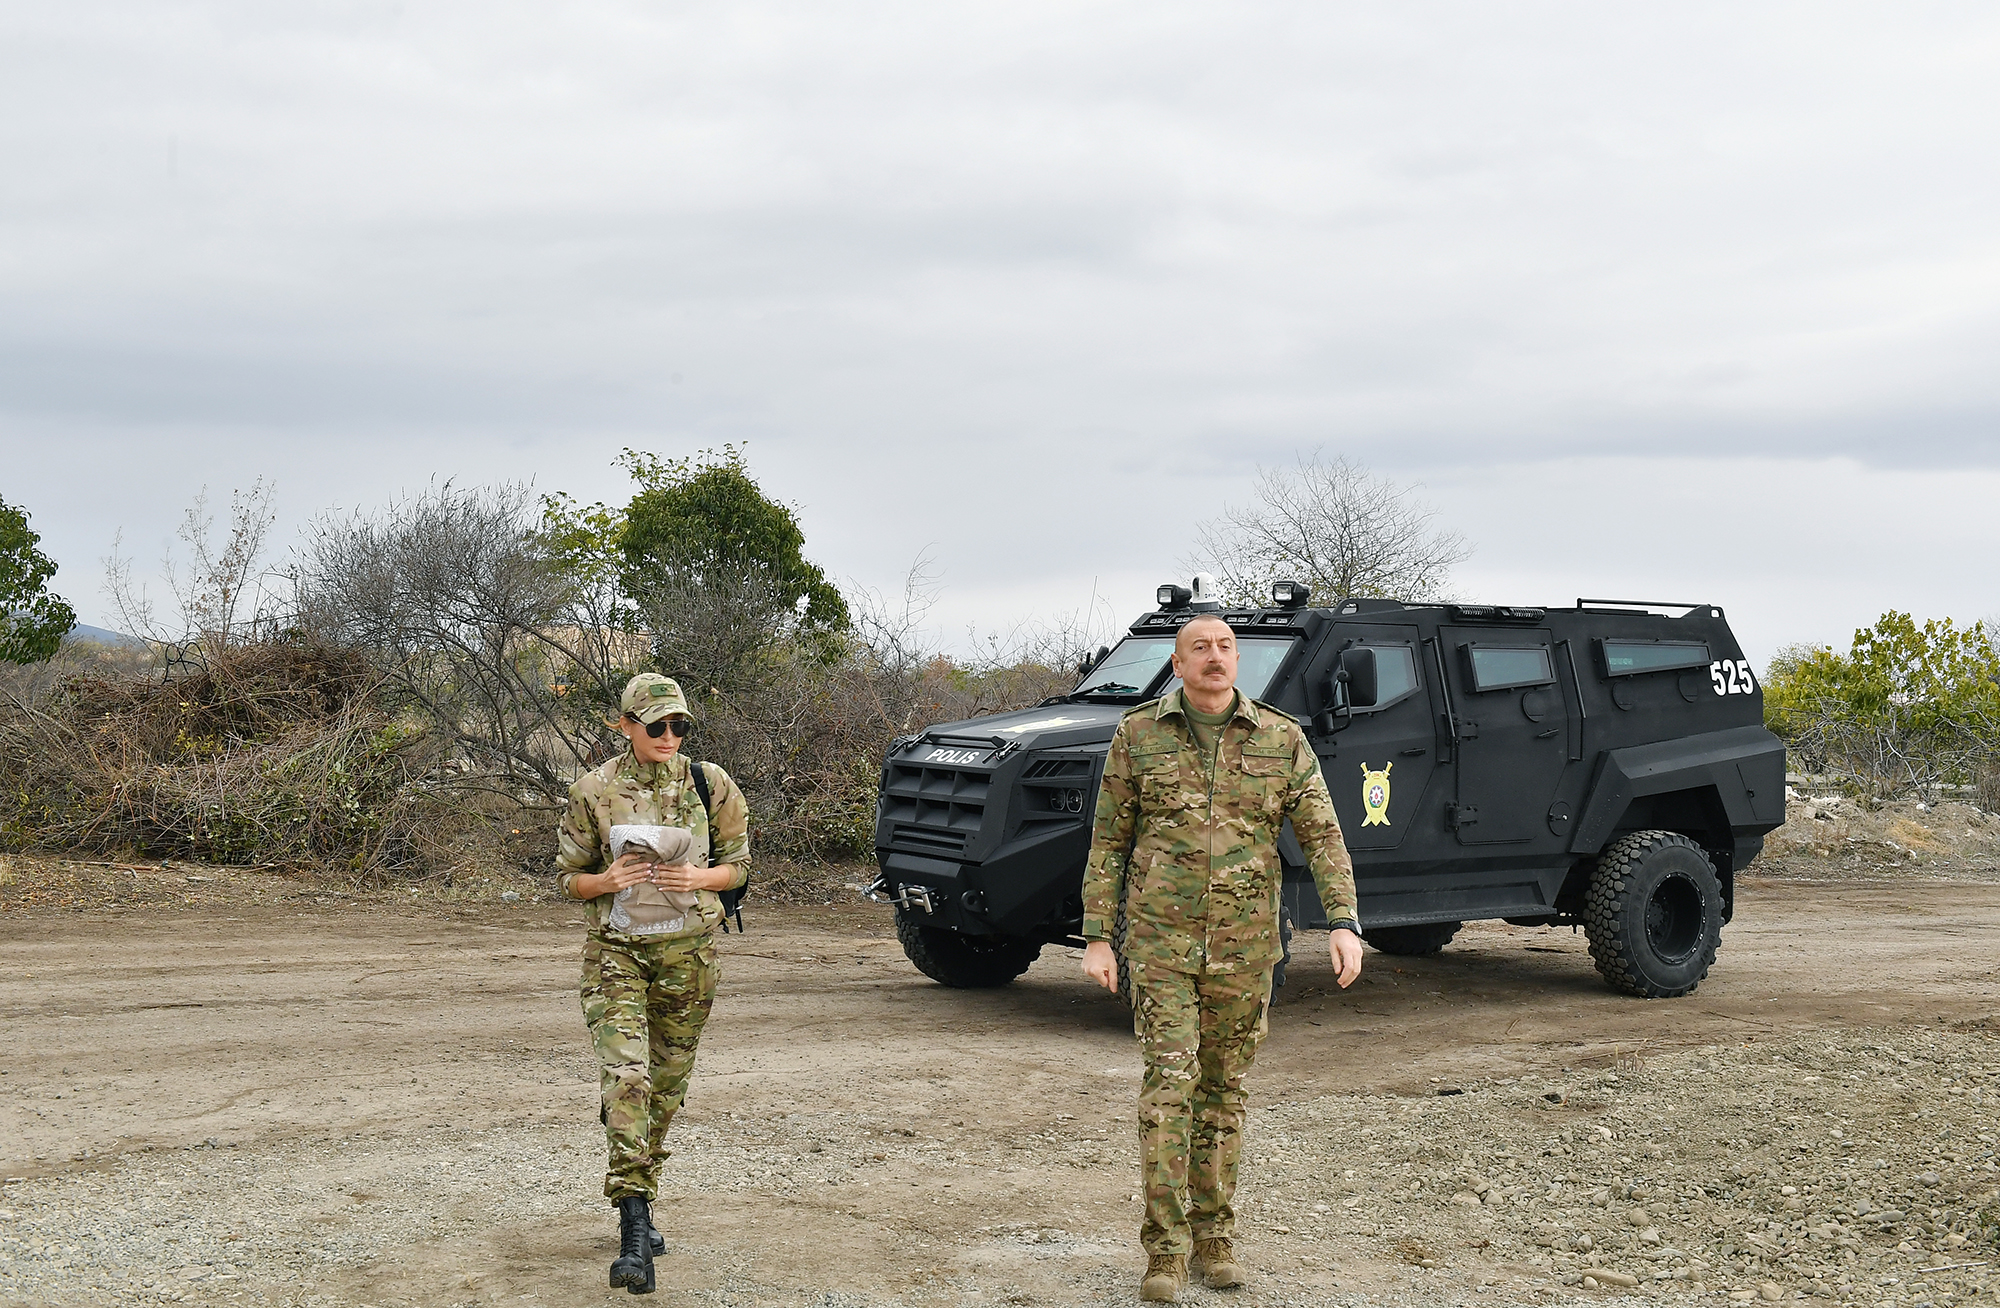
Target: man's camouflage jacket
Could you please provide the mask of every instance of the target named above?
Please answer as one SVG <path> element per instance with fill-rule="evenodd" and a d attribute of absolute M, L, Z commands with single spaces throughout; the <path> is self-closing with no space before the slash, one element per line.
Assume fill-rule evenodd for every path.
<path fill-rule="evenodd" d="M 1120 902 L 1127 912 L 1126 959 L 1188 972 L 1252 971 L 1273 967 L 1282 957 L 1278 913 L 1282 872 L 1277 843 L 1283 822 L 1289 817 L 1330 921 L 1358 920 L 1352 866 L 1318 761 L 1298 724 L 1286 714 L 1238 694 L 1233 715 L 1224 726 L 1213 761 L 1197 747 L 1178 691 L 1127 711 L 1115 732 L 1105 766 L 1084 882 L 1084 939 L 1111 941 Z"/>

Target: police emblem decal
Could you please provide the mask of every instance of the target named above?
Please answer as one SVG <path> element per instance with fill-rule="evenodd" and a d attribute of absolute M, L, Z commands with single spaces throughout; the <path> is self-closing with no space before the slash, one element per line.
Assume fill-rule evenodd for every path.
<path fill-rule="evenodd" d="M 1388 813 L 1391 791 L 1389 774 L 1393 767 L 1393 762 L 1387 762 L 1380 771 L 1370 769 L 1364 761 L 1361 766 L 1363 774 L 1362 793 L 1365 816 L 1362 825 L 1391 825 Z"/>

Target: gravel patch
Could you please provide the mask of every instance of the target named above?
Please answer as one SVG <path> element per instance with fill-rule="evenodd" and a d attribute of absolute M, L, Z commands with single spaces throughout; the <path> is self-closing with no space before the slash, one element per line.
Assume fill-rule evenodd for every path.
<path fill-rule="evenodd" d="M 1336 1095 L 1254 1108 L 1242 1196 L 1242 1238 L 1259 1283 L 1243 1296 L 1193 1291 L 1188 1301 L 1243 1304 L 1542 1303 L 1588 1297 L 1719 1303 L 1801 1299 L 1916 1308 L 1996 1301 L 2000 1178 L 2000 1045 L 1987 1030 L 1861 1031 L 1624 1059 L 1618 1069 L 1436 1086 L 1430 1095 Z M 8 1182 L 0 1192 L 0 1300 L 10 1304 L 248 1303 L 310 1307 L 364 1303 L 358 1279 L 410 1247 L 504 1243 L 507 1231 L 578 1222 L 607 1227 L 597 1192 L 600 1138 L 588 1125 L 565 1124 L 129 1154 L 96 1171 Z M 915 1135 L 892 1113 L 714 1117 L 682 1128 L 661 1213 L 734 1195 L 775 1214 L 805 1211 L 862 1219 L 916 1187 L 933 1196 L 938 1222 L 906 1221 L 904 1253 L 912 1269 L 936 1268 L 889 1297 L 818 1291 L 762 1279 L 758 1246 L 690 1240 L 678 1232 L 668 1256 L 728 1269 L 729 1290 L 693 1291 L 692 1302 L 815 1304 L 1132 1301 L 1127 1232 L 976 1219 L 1013 1177 L 1133 1166 L 1134 1144 L 1123 1125 L 1062 1122 L 1015 1142 Z M 1007 1300 L 1005 1266 L 1036 1266 L 1067 1289 Z M 408 1302 L 488 1303 L 476 1277 Z M 994 1264 L 967 1272 L 942 1256 L 972 1244 Z"/>
<path fill-rule="evenodd" d="M 1642 1295 L 1740 1301 L 1807 1298 L 1856 1305 L 1944 1305 L 1993 1299 L 2000 1282 L 2000 1162 L 2000 1045 L 1989 1030 L 1866 1031 L 1633 1058 L 1616 1071 L 1438 1087 L 1434 1098 L 1329 1098 L 1259 1111 L 1248 1170 L 1263 1181 L 1245 1205 L 1255 1224 L 1302 1249 L 1309 1242 L 1390 1252 L 1418 1269 L 1415 1280 L 1448 1276 L 1498 1288 L 1582 1288 L 1586 1276 L 1609 1292 L 1633 1283 Z"/>

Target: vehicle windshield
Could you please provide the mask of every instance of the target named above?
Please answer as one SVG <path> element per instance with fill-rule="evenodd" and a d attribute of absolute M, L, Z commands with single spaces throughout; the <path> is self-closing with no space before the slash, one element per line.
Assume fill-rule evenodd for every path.
<path fill-rule="evenodd" d="M 1172 637 L 1141 637 L 1125 639 L 1109 653 L 1103 662 L 1086 675 L 1072 695 L 1139 696 L 1149 687 L 1167 665 L 1174 646 Z"/>
<path fill-rule="evenodd" d="M 1114 648 L 1102 663 L 1091 671 L 1070 695 L 1136 698 L 1144 694 L 1167 667 L 1175 644 L 1172 637 L 1129 637 Z M 1239 670 L 1237 686 L 1248 699 L 1262 696 L 1294 642 L 1289 638 L 1238 638 Z M 1179 677 L 1171 677 L 1159 693 L 1164 694 L 1181 685 Z"/>
<path fill-rule="evenodd" d="M 1238 639 L 1239 664 L 1236 686 L 1246 699 L 1257 699 L 1265 694 L 1275 674 L 1295 644 L 1291 639 L 1251 638 Z M 1180 687 L 1181 678 L 1171 677 L 1159 693 L 1163 696 Z"/>

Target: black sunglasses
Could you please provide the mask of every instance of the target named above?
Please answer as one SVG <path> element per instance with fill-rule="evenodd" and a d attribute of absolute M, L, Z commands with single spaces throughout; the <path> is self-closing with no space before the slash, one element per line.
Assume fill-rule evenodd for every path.
<path fill-rule="evenodd" d="M 658 740 L 670 730 L 676 738 L 684 738 L 688 733 L 692 725 L 688 719 L 679 717 L 665 718 L 649 723 L 644 723 L 635 715 L 627 713 L 626 718 L 636 724 L 643 725 L 648 736 Z"/>

